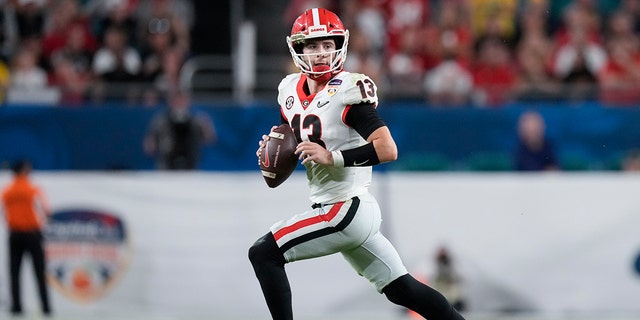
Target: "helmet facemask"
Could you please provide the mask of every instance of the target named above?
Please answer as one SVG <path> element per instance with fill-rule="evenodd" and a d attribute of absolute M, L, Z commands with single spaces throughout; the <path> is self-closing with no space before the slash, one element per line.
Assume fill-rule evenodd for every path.
<path fill-rule="evenodd" d="M 295 35 L 287 37 L 288 46 L 295 65 L 304 73 L 315 79 L 325 74 L 333 75 L 341 71 L 347 55 L 348 39 L 349 35 L 348 30 L 345 30 L 344 35 L 310 38 L 302 34 Z M 336 50 L 318 53 L 310 53 L 306 54 L 302 52 L 302 48 L 307 40 L 316 39 L 320 39 L 323 38 L 330 38 L 334 39 L 336 46 Z M 325 70 L 314 69 L 311 60 L 314 57 L 319 55 L 330 55 L 330 60 L 328 68 Z"/>

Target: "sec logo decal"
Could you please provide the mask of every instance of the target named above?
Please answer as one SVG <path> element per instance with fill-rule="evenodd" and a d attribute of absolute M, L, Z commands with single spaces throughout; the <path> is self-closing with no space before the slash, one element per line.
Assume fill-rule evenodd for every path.
<path fill-rule="evenodd" d="M 50 217 L 45 233 L 45 247 L 47 259 L 47 276 L 53 288 L 74 301 L 81 302 L 91 302 L 105 295 L 118 281 L 124 274 L 129 263 L 131 253 L 128 234 L 124 221 L 112 213 L 85 209 L 60 211 L 53 213 Z"/>
<path fill-rule="evenodd" d="M 285 105 L 286 109 L 290 110 L 293 107 L 294 103 L 294 98 L 293 96 L 288 96 L 285 102 Z"/>

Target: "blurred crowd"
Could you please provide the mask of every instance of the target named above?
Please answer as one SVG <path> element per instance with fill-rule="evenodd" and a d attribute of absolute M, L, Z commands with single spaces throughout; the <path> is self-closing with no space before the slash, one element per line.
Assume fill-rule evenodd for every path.
<path fill-rule="evenodd" d="M 392 99 L 418 99 L 436 107 L 463 106 L 497 107 L 516 101 L 598 101 L 610 106 L 636 106 L 640 101 L 640 0 L 288 0 L 282 20 L 288 31 L 293 20 L 307 8 L 321 6 L 338 13 L 351 33 L 346 70 L 366 73 L 378 83 L 380 97 Z M 191 54 L 191 36 L 196 16 L 192 0 L 0 0 L 0 101 L 12 103 L 31 102 L 72 106 L 116 100 L 130 104 L 154 106 L 169 91 L 179 86 L 181 69 Z"/>
<path fill-rule="evenodd" d="M 155 105 L 166 93 L 178 87 L 180 69 L 190 54 L 190 31 L 195 20 L 193 5 L 190 0 L 0 0 L 0 100 L 14 103 L 29 102 L 54 103 L 72 107 L 94 102 L 104 102 L 112 99 L 146 105 Z"/>
<path fill-rule="evenodd" d="M 497 107 L 513 101 L 571 101 L 598 100 L 607 105 L 634 106 L 640 102 L 640 0 L 371 0 L 333 1 L 293 0 L 290 6 L 292 12 L 299 7 L 326 6 L 338 11 L 351 33 L 346 69 L 366 73 L 378 81 L 382 96 L 394 98 L 412 98 L 425 99 L 431 106 L 451 106 L 470 105 L 486 107 Z"/>

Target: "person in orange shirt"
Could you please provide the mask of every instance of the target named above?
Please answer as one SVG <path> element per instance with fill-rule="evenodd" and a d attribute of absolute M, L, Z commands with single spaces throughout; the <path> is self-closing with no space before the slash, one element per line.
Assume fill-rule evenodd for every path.
<path fill-rule="evenodd" d="M 45 278 L 45 258 L 43 246 L 43 236 L 42 232 L 46 218 L 50 213 L 46 199 L 42 191 L 28 179 L 32 168 L 31 163 L 27 161 L 18 161 L 11 167 L 15 177 L 12 182 L 2 190 L 1 196 L 2 202 L 2 207 L 9 233 L 9 254 L 12 304 L 10 312 L 14 315 L 21 315 L 23 311 L 20 290 L 20 277 L 22 256 L 27 253 L 31 256 L 39 292 L 42 311 L 45 316 L 49 316 L 51 312 L 49 301 L 47 284 Z"/>

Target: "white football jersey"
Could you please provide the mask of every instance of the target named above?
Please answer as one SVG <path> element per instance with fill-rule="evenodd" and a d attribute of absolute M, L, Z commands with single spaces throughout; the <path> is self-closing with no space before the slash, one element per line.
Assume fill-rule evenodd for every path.
<path fill-rule="evenodd" d="M 279 92 L 278 99 L 282 114 L 294 130 L 299 140 L 315 142 L 321 144 L 329 151 L 353 149 L 367 143 L 355 130 L 344 123 L 344 117 L 349 106 L 364 103 L 377 105 L 378 101 L 376 85 L 370 78 L 362 74 L 343 71 L 330 80 L 320 92 L 309 96 L 302 89 L 307 77 L 301 73 L 291 74 L 283 79 L 278 88 Z M 306 165 L 307 173 L 310 189 L 310 200 L 315 203 L 331 203 L 344 201 L 367 192 L 372 176 L 372 167 L 342 167 L 326 166 L 313 162 Z"/>

